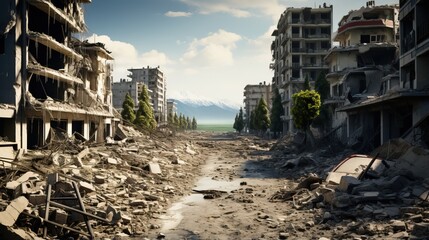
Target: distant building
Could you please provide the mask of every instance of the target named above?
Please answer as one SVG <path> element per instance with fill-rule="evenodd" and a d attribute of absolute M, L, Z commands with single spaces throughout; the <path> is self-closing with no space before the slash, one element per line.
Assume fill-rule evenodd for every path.
<path fill-rule="evenodd" d="M 265 82 L 257 85 L 246 85 L 244 89 L 244 111 L 243 109 L 245 123 L 245 127 L 248 131 L 249 129 L 250 119 L 251 113 L 254 109 L 255 110 L 260 100 L 260 99 L 264 99 L 269 109 L 271 108 L 271 104 L 272 94 L 271 84 L 266 85 L 266 83 Z"/>
<path fill-rule="evenodd" d="M 170 115 L 170 113 L 173 117 L 177 112 L 177 104 L 174 99 L 168 99 L 167 102 L 167 115 Z"/>
<path fill-rule="evenodd" d="M 270 64 L 270 68 L 274 70 L 274 75 L 272 80 L 273 88 L 278 88 L 282 99 L 282 104 L 285 110 L 283 117 L 282 115 L 284 133 L 294 132 L 294 126 L 291 113 L 292 105 L 292 95 L 303 89 L 303 84 L 306 78 L 307 78 L 312 86 L 319 74 L 327 70 L 328 66 L 324 63 L 324 58 L 331 47 L 332 17 L 332 6 L 323 5 L 317 8 L 288 8 L 282 13 L 278 22 L 277 27 L 272 34 L 275 38 L 271 45 L 272 56 L 274 62 Z"/>
<path fill-rule="evenodd" d="M 113 106 L 120 111 L 122 110 L 122 105 L 125 99 L 125 97 L 127 93 L 130 95 L 134 102 L 136 110 L 138 107 L 139 97 L 142 91 L 144 83 L 140 82 L 128 81 L 125 79 L 120 79 L 120 82 L 114 82 L 112 87 L 113 97 Z"/>
<path fill-rule="evenodd" d="M 158 123 L 166 122 L 167 118 L 167 111 L 166 88 L 166 80 L 162 71 L 158 67 L 154 68 L 150 68 L 149 65 L 147 68 L 131 69 L 127 69 L 131 74 L 127 75 L 134 81 L 137 82 L 141 82 L 148 86 L 148 90 L 152 91 L 151 95 L 155 118 Z"/>

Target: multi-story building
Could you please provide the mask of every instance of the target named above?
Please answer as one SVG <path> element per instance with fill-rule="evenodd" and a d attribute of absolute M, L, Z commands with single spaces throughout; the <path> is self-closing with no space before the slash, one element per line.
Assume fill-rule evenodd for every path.
<path fill-rule="evenodd" d="M 323 60 L 331 46 L 332 18 L 332 7 L 325 4 L 317 8 L 287 8 L 281 15 L 276 28 L 272 34 L 275 38 L 271 45 L 271 49 L 274 62 L 270 64 L 270 68 L 274 70 L 273 86 L 278 88 L 282 98 L 282 103 L 286 113 L 282 116 L 284 133 L 292 132 L 294 128 L 293 121 L 291 114 L 292 102 L 292 95 L 302 89 L 306 78 L 312 85 L 322 71 L 329 69 Z"/>
<path fill-rule="evenodd" d="M 119 110 L 120 112 L 122 109 L 122 105 L 125 99 L 126 94 L 128 93 L 134 101 L 135 107 L 137 109 L 140 94 L 142 91 L 144 83 L 140 82 L 132 81 L 128 81 L 125 79 L 120 79 L 120 82 L 114 82 L 112 87 L 113 97 L 113 107 Z"/>
<path fill-rule="evenodd" d="M 107 63 L 113 59 L 105 48 L 103 44 L 91 44 L 74 39 L 71 34 L 85 31 L 85 27 L 81 3 L 88 3 L 92 1 L 82 1 L 69 0 L 61 1 L 35 0 L 19 1 L 0 1 L 0 26 L 6 26 L 0 35 L 0 80 L 2 84 L 0 98 L 0 136 L 18 148 L 24 148 L 44 145 L 55 138 L 56 134 L 62 134 L 71 135 L 75 133 L 88 140 L 102 141 L 108 136 L 112 136 L 114 131 L 114 118 L 111 105 L 112 98 L 110 85 L 111 81 L 111 65 Z"/>
<path fill-rule="evenodd" d="M 174 99 L 168 99 L 167 102 L 167 112 L 168 116 L 175 116 L 173 115 L 177 113 L 177 104 Z"/>
<path fill-rule="evenodd" d="M 157 122 L 160 123 L 166 122 L 167 118 L 167 112 L 166 89 L 166 80 L 164 76 L 163 72 L 160 71 L 159 67 L 151 68 L 148 66 L 147 68 L 131 69 L 127 70 L 132 73 L 128 75 L 133 81 L 139 82 L 143 82 L 148 88 L 148 90 L 152 91 L 151 95 L 154 112 L 155 117 Z"/>
<path fill-rule="evenodd" d="M 255 110 L 260 100 L 260 99 L 264 99 L 267 104 L 269 110 L 271 106 L 272 92 L 271 84 L 266 85 L 266 81 L 257 85 L 246 85 L 244 89 L 244 114 L 245 128 L 247 132 L 249 130 L 250 118 L 252 111 Z"/>
<path fill-rule="evenodd" d="M 363 48 L 359 50 L 361 54 L 368 52 L 374 63 L 371 67 L 379 69 L 383 76 L 373 77 L 361 71 L 361 77 L 348 83 L 344 82 L 349 88 L 342 88 L 348 92 L 344 106 L 337 109 L 337 112 L 346 112 L 346 119 L 348 143 L 357 147 L 361 150 L 370 150 L 384 143 L 393 138 L 404 138 L 414 145 L 429 146 L 429 82 L 428 78 L 429 72 L 428 66 L 429 62 L 429 30 L 427 26 L 429 5 L 428 1 L 408 0 L 401 0 L 399 7 L 399 15 L 397 12 L 398 6 L 374 6 L 374 1 L 369 1 L 367 6 L 361 13 L 347 21 L 342 22 L 348 27 L 371 26 L 385 29 L 381 31 L 374 31 L 369 34 L 369 44 L 367 36 L 357 38 L 366 41 L 360 44 Z M 397 41 L 392 37 L 396 36 L 397 29 L 396 16 L 399 16 L 400 40 L 399 64 L 393 63 L 393 68 L 399 67 L 399 73 L 389 71 L 387 61 L 394 58 L 391 48 L 377 48 L 372 44 L 372 40 L 384 39 L 386 41 L 390 39 L 391 43 Z M 375 42 L 381 46 L 386 46 L 386 43 Z M 377 35 L 384 35 L 380 39 Z M 366 55 L 364 59 L 370 59 Z"/>
<path fill-rule="evenodd" d="M 338 46 L 331 48 L 325 58 L 329 66 L 329 73 L 325 76 L 330 85 L 330 98 L 323 103 L 329 106 L 332 114 L 332 128 L 339 128 L 336 132 L 338 138 L 345 141 L 363 129 L 358 127 L 357 129 L 349 128 L 347 124 L 350 115 L 344 111 L 338 111 L 345 105 L 356 102 L 360 99 L 379 94 L 382 78 L 393 73 L 397 70 L 396 64 L 398 48 L 397 42 L 399 31 L 399 23 L 398 19 L 399 5 L 390 5 L 376 6 L 373 1 L 368 1 L 365 7 L 351 11 L 340 20 L 337 32 L 334 37 L 334 41 L 338 42 Z"/>

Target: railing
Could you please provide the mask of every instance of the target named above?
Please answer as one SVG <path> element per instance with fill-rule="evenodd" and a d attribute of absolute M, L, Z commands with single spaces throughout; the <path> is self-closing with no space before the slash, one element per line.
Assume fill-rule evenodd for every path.
<path fill-rule="evenodd" d="M 300 66 L 300 63 L 292 63 L 292 68 L 297 69 L 295 68 L 300 68 L 301 64 Z"/>
<path fill-rule="evenodd" d="M 304 37 L 307 38 L 329 38 L 329 34 L 305 34 Z"/>

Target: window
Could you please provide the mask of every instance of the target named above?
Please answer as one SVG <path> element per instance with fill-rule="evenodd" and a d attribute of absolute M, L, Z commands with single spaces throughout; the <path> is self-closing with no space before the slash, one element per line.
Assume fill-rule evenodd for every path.
<path fill-rule="evenodd" d="M 377 35 L 377 42 L 384 42 L 385 41 L 384 38 L 385 40 L 385 35 Z"/>
<path fill-rule="evenodd" d="M 6 36 L 2 35 L 0 37 L 0 54 L 5 54 L 5 37 Z"/>
<path fill-rule="evenodd" d="M 361 35 L 361 38 L 360 43 L 370 43 L 370 35 Z"/>
<path fill-rule="evenodd" d="M 370 42 L 376 42 L 376 35 L 371 35 Z"/>

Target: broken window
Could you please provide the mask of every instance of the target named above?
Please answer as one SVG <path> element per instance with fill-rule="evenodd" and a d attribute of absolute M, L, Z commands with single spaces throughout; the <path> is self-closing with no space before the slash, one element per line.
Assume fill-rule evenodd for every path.
<path fill-rule="evenodd" d="M 4 35 L 0 35 L 0 54 L 5 54 L 5 47 L 6 49 L 5 44 L 5 37 Z"/>
<path fill-rule="evenodd" d="M 370 43 L 370 35 L 361 35 L 361 38 L 360 43 Z"/>

